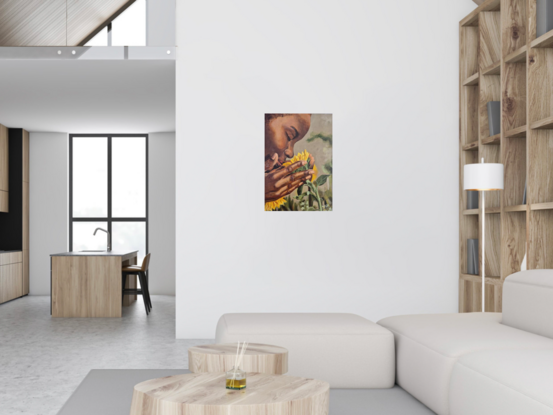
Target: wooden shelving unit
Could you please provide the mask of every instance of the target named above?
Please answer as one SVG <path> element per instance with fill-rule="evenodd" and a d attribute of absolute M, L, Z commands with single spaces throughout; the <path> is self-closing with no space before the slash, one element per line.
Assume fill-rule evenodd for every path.
<path fill-rule="evenodd" d="M 467 239 L 481 238 L 482 209 L 467 210 L 467 196 L 463 188 L 463 165 L 479 162 L 482 157 L 487 162 L 503 163 L 505 167 L 505 189 L 500 192 L 488 192 L 486 198 L 486 311 L 502 311 L 502 287 L 506 277 L 520 270 L 525 254 L 528 269 L 553 268 L 553 30 L 536 40 L 536 0 L 487 0 L 460 22 L 460 142 L 459 223 L 460 227 L 459 256 L 459 312 L 481 312 L 481 275 L 467 275 Z M 486 104 L 490 101 L 501 101 L 501 135 L 490 137 Z M 527 204 L 522 204 L 526 186 Z"/>

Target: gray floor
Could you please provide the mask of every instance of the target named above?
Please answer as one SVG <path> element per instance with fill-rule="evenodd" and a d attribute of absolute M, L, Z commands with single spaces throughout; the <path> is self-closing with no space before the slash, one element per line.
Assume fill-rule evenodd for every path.
<path fill-rule="evenodd" d="M 146 380 L 160 377 L 171 376 L 189 372 L 185 370 L 93 370 L 86 377 L 75 392 L 61 410 L 59 415 L 128 415 L 131 405 L 133 386 Z M 434 414 L 399 387 L 382 390 L 368 389 L 330 389 L 330 415 L 429 415 Z"/>
<path fill-rule="evenodd" d="M 192 345 L 211 343 L 213 340 L 175 340 L 175 298 L 166 296 L 153 296 L 152 300 L 154 307 L 150 316 L 146 317 L 142 301 L 124 309 L 123 317 L 112 319 L 51 319 L 50 314 L 49 297 L 30 296 L 0 305 L 0 414 L 56 415 L 92 369 L 188 369 L 187 349 Z M 429 415 L 434 414 L 400 388 L 384 390 L 331 390 L 331 415 Z M 123 373 L 143 372 L 142 376 L 157 377 L 158 371 L 109 371 L 97 370 L 90 374 L 108 373 L 104 378 L 107 385 L 116 385 L 118 376 L 129 377 Z M 63 415 L 73 414 L 66 404 Z M 105 415 L 118 412 L 96 412 Z M 126 387 L 127 395 L 132 388 Z M 129 379 L 130 383 L 135 384 L 134 379 Z M 129 404 L 121 401 L 125 407 Z"/>
<path fill-rule="evenodd" d="M 123 318 L 107 319 L 51 319 L 49 297 L 29 296 L 0 305 L 0 414 L 55 415 L 85 377 L 93 369 L 164 369 L 188 367 L 187 348 L 192 345 L 211 343 L 213 340 L 175 340 L 175 297 L 163 296 L 152 296 L 154 308 L 150 316 L 146 317 L 142 301 L 124 309 Z"/>

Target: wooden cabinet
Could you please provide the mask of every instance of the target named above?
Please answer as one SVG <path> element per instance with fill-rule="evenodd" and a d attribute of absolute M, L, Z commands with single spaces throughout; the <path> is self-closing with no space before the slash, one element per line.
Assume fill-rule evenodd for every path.
<path fill-rule="evenodd" d="M 0 212 L 8 212 L 8 206 L 9 196 L 8 192 L 9 188 L 9 148 L 8 129 L 4 126 L 0 124 Z"/>
<path fill-rule="evenodd" d="M 22 270 L 23 266 L 22 262 L 0 266 L 0 304 L 11 300 L 23 296 L 23 281 Z M 0 254 L 3 256 L 8 254 Z"/>

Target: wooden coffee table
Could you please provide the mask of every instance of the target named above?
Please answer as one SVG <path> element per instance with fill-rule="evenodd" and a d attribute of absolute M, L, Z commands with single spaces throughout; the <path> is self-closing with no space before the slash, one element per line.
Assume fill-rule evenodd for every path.
<path fill-rule="evenodd" d="M 287 376 L 250 373 L 247 377 L 247 388 L 239 391 L 225 389 L 226 373 L 193 373 L 149 380 L 135 385 L 133 395 L 130 415 L 268 415 L 329 415 L 329 383 L 318 380 Z"/>
<path fill-rule="evenodd" d="M 215 344 L 211 345 L 207 345 L 191 347 L 188 351 L 189 361 L 189 370 L 194 373 L 226 372 L 232 369 L 234 365 L 237 348 L 237 344 Z M 269 374 L 285 374 L 288 370 L 288 350 L 282 347 L 262 344 L 253 344 L 249 344 L 242 361 L 240 368 L 246 372 L 253 372 Z"/>

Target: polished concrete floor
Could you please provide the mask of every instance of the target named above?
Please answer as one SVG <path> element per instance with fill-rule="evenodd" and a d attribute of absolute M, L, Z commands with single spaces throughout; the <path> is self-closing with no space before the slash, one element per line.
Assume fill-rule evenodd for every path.
<path fill-rule="evenodd" d="M 187 351 L 189 346 L 208 343 L 213 340 L 175 340 L 175 298 L 167 296 L 152 296 L 153 307 L 151 315 L 146 317 L 141 299 L 129 307 L 124 307 L 123 318 L 105 319 L 54 319 L 50 317 L 49 297 L 29 296 L 0 305 L 0 414 L 55 415 L 91 369 L 188 369 Z"/>

